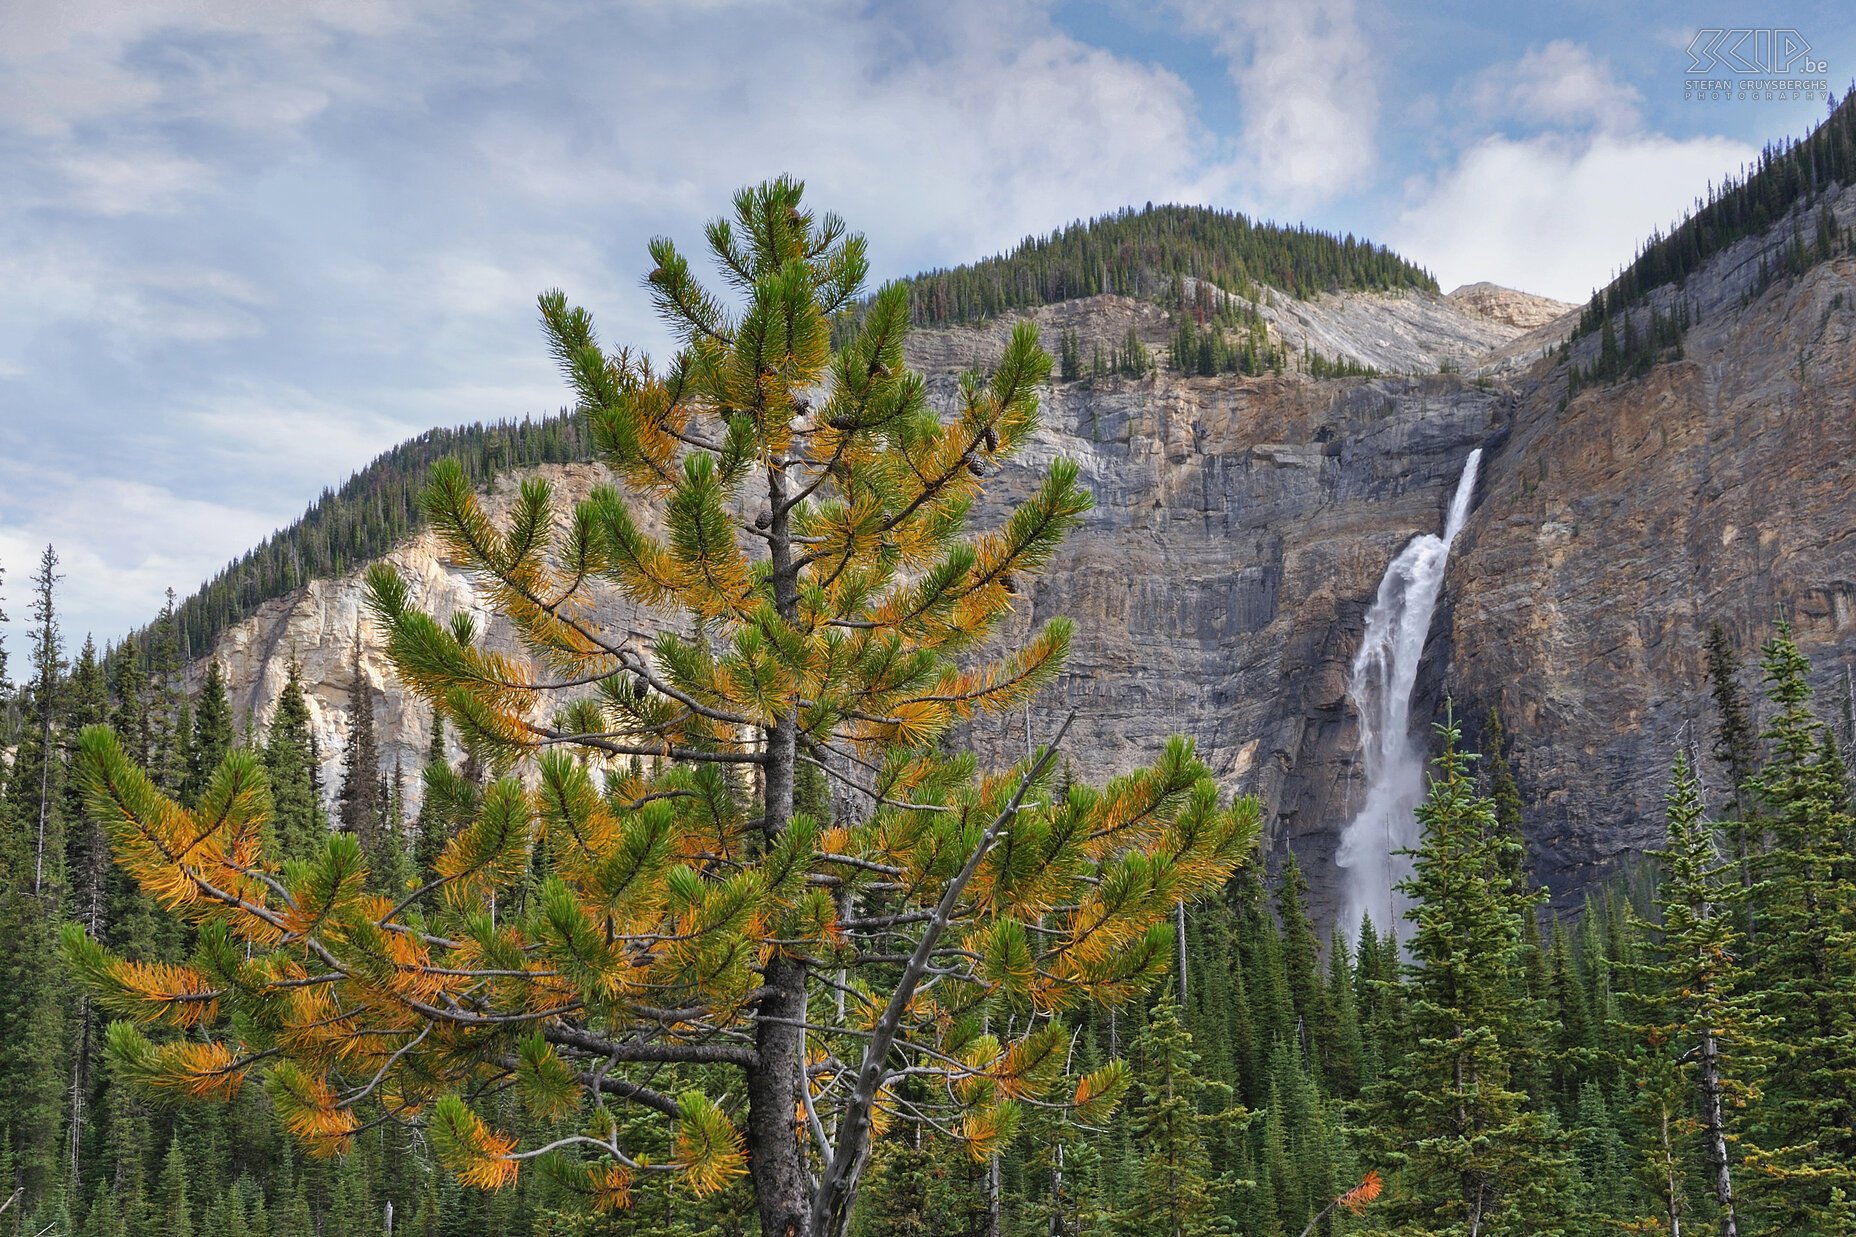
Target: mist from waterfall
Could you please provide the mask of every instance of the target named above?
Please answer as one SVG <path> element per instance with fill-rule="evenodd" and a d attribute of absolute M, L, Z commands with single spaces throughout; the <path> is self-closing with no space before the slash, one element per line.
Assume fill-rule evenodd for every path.
<path fill-rule="evenodd" d="M 1364 915 L 1370 914 L 1380 934 L 1390 929 L 1405 935 L 1404 915 L 1412 901 L 1395 887 L 1412 874 L 1411 856 L 1396 852 L 1416 848 L 1421 836 L 1415 813 L 1425 791 L 1425 748 L 1413 743 L 1410 731 L 1411 696 L 1451 548 L 1469 510 L 1482 452 L 1479 447 L 1469 454 L 1454 494 L 1441 537 L 1424 533 L 1412 539 L 1388 566 L 1366 619 L 1363 640 L 1354 660 L 1348 692 L 1358 714 L 1366 787 L 1361 809 L 1343 831 L 1336 861 L 1343 874 L 1343 902 L 1337 933 L 1352 944 Z"/>

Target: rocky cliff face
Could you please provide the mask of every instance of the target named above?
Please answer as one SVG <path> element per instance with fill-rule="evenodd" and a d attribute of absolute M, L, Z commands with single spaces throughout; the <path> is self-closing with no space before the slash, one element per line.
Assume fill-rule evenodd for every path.
<path fill-rule="evenodd" d="M 1770 291 L 1745 308 L 1724 308 L 1690 331 L 1683 360 L 1658 366 L 1645 378 L 1581 393 L 1562 410 L 1559 385 L 1543 381 L 1519 397 L 1510 438 L 1485 464 L 1486 499 L 1469 523 L 1452 564 L 1448 612 L 1432 639 L 1448 641 L 1447 667 L 1438 667 L 1451 692 L 1483 709 L 1497 702 L 1519 736 L 1519 774 L 1532 802 L 1531 839 L 1542 875 L 1560 889 L 1575 889 L 1615 858 L 1657 839 L 1663 782 L 1678 744 L 1708 749 L 1715 718 L 1705 687 L 1701 644 L 1711 619 L 1726 622 L 1750 664 L 1779 610 L 1789 617 L 1831 706 L 1840 695 L 1856 651 L 1856 264 L 1841 257 Z M 1702 770 L 1720 787 L 1717 767 L 1705 761 Z"/>
<path fill-rule="evenodd" d="M 1354 295 L 1271 306 L 1271 328 L 1284 343 L 1423 375 L 1341 380 L 1148 377 L 1053 385 L 1038 439 L 998 480 L 979 520 L 997 519 L 1056 455 L 1079 459 L 1097 509 L 1021 601 L 1016 630 L 1065 613 L 1079 623 L 1073 658 L 1061 680 L 1029 713 L 976 725 L 969 736 L 987 757 L 1010 759 L 1075 707 L 1070 756 L 1081 775 L 1101 777 L 1149 759 L 1169 734 L 1187 733 L 1230 786 L 1265 798 L 1275 847 L 1294 846 L 1312 876 L 1318 913 L 1332 907 L 1331 852 L 1358 796 L 1356 725 L 1346 686 L 1365 615 L 1387 563 L 1413 534 L 1436 531 L 1468 450 L 1486 448 L 1477 502 L 1453 555 L 1413 718 L 1430 718 L 1446 693 L 1476 723 L 1497 703 L 1511 723 L 1540 875 L 1569 895 L 1615 858 L 1653 840 L 1669 755 L 1710 725 L 1700 667 L 1699 634 L 1719 615 L 1751 650 L 1778 604 L 1791 613 L 1824 678 L 1840 677 L 1856 638 L 1856 351 L 1856 270 L 1842 258 L 1743 307 L 1735 300 L 1748 255 L 1738 252 L 1686 292 L 1708 306 L 1682 360 L 1639 380 L 1584 392 L 1562 409 L 1563 376 L 1541 357 L 1569 329 L 1563 306 L 1477 284 L 1446 297 Z M 430 720 L 391 679 L 352 578 L 321 582 L 269 605 L 220 640 L 238 706 L 265 721 L 292 653 L 303 662 L 331 787 L 347 728 L 348 647 L 359 624 L 387 758 L 417 769 Z M 1053 349 L 1062 328 L 1112 347 L 1131 326 L 1152 345 L 1164 345 L 1171 325 L 1156 306 L 1108 296 L 1033 313 Z M 960 370 L 997 356 L 1009 323 L 916 334 L 910 357 L 947 394 Z M 424 535 L 391 555 L 438 613 L 483 609 L 467 580 Z M 565 496 L 582 494 L 599 476 L 591 465 L 548 470 Z M 509 645 L 508 631 L 492 623 L 487 639 Z"/>
<path fill-rule="evenodd" d="M 331 796 L 339 783 L 341 760 L 353 723 L 348 710 L 355 642 L 360 641 L 360 670 L 372 696 L 384 772 L 400 765 L 412 804 L 420 797 L 419 776 L 431 739 L 431 711 L 397 680 L 367 609 L 363 571 L 319 581 L 261 606 L 253 616 L 222 633 L 212 652 L 225 671 L 231 705 L 244 731 L 264 733 L 294 658 L 301 668 L 312 732 L 322 756 L 322 783 Z M 437 537 L 428 530 L 401 544 L 385 558 L 409 581 L 415 602 L 444 622 L 460 611 L 476 616 L 485 646 L 517 657 L 522 653 L 510 627 L 489 609 L 462 568 L 445 556 Z M 608 481 L 603 469 L 590 465 L 548 465 L 521 475 L 546 477 L 564 504 L 584 497 L 595 485 Z M 500 520 L 510 510 L 522 476 L 501 477 L 485 495 L 485 508 Z M 190 669 L 190 687 L 197 687 L 207 665 L 204 658 Z M 609 588 L 602 594 L 614 609 L 625 604 Z"/>

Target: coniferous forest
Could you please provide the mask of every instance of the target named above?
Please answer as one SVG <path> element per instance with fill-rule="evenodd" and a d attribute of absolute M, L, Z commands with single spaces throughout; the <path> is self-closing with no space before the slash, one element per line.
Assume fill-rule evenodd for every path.
<path fill-rule="evenodd" d="M 422 524 L 417 497 L 431 467 L 440 459 L 455 460 L 475 482 L 484 483 L 505 472 L 533 465 L 582 461 L 591 458 L 580 420 L 567 414 L 552 417 L 430 430 L 389 449 L 338 487 L 325 490 L 300 518 L 231 563 L 175 607 L 174 626 L 181 653 L 190 659 L 211 646 L 212 638 L 262 604 L 316 579 L 342 575 L 381 556 Z M 153 625 L 131 636 L 148 655 L 159 633 Z"/>
<path fill-rule="evenodd" d="M 913 320 L 926 326 L 975 322 L 1004 312 L 1106 293 L 1153 298 L 1169 296 L 1182 276 L 1195 279 L 1254 302 L 1265 285 L 1304 298 L 1322 292 L 1411 288 L 1438 291 L 1434 277 L 1383 246 L 1350 236 L 1338 237 L 1312 229 L 1255 222 L 1239 213 L 1208 208 L 1151 204 L 1076 223 L 1047 236 L 1028 237 L 1007 253 L 952 269 L 927 272 L 908 281 Z"/>
<path fill-rule="evenodd" d="M 1064 721 L 1013 768 L 986 772 L 957 743 L 961 720 L 1023 710 L 1063 662 L 1074 629 L 1057 617 L 1003 649 L 986 639 L 1092 501 L 1061 459 L 997 529 L 969 533 L 963 519 L 990 474 L 1032 435 L 1053 361 L 1028 325 L 938 413 L 901 355 L 926 285 L 893 284 L 863 303 L 863 242 L 783 178 L 744 191 L 706 238 L 744 307 L 725 310 L 670 241 L 653 242 L 647 287 L 684 349 L 660 372 L 601 346 L 590 315 L 553 291 L 538 302 L 550 348 L 579 404 L 572 419 L 414 444 L 436 463 L 417 495 L 363 473 L 310 520 L 119 646 L 67 645 L 56 552 L 8 575 L 5 601 L 29 615 L 27 648 L 0 651 L 8 758 L 0 803 L 0 1232 L 40 1234 L 1151 1234 L 1834 1234 L 1856 1231 L 1856 850 L 1850 701 L 1822 703 L 1784 618 L 1747 649 L 1716 624 L 1703 651 L 1714 718 L 1670 763 L 1662 846 L 1575 906 L 1549 906 L 1525 847 L 1515 744 L 1496 715 L 1439 725 L 1404 923 L 1316 924 L 1294 853 L 1266 848 L 1257 801 L 1226 796 L 1186 739 L 1097 788 L 1063 761 Z M 368 601 L 397 674 L 439 722 L 425 768 L 382 770 L 357 650 L 341 784 L 327 787 L 296 668 L 262 732 L 239 731 L 218 666 L 185 692 L 187 655 L 259 592 L 352 563 L 416 518 L 434 526 L 549 672 L 532 679 L 480 645 L 472 620 L 438 623 L 385 565 L 368 572 Z M 1380 251 L 1296 233 L 1266 260 L 1241 216 L 1217 216 L 1231 264 L 1165 272 L 1181 315 L 1174 364 L 1203 374 L 1270 364 L 1242 311 L 1188 300 L 1181 278 L 1402 285 L 1424 277 Z M 495 468 L 586 453 L 618 479 L 567 512 L 532 478 L 501 525 L 474 495 Z M 643 650 L 608 636 L 572 600 L 592 574 L 685 619 Z M 991 297 L 1049 295 L 1039 280 L 944 286 L 950 316 Z M 1116 217 L 1125 246 L 1197 218 L 1161 210 Z M 660 500 L 666 531 L 647 533 L 627 499 Z M 1064 235 L 1020 253 L 1064 267 Z M 1133 337 L 1114 364 L 1136 372 L 1152 362 Z"/>
<path fill-rule="evenodd" d="M 1434 768 L 1414 886 L 1425 911 L 1398 936 L 1369 922 L 1325 947 L 1292 854 L 1274 875 L 1253 859 L 1177 924 L 1180 951 L 1148 998 L 1128 1007 L 1076 1010 L 1067 1047 L 1080 1071 L 1124 1057 L 1133 1079 L 1112 1116 L 1030 1112 L 1018 1137 L 986 1156 L 929 1129 L 877 1143 L 854 1231 L 873 1234 L 1631 1232 L 1840 1233 L 1856 1223 L 1856 902 L 1849 708 L 1813 701 L 1805 665 L 1781 622 L 1748 667 L 1718 624 L 1708 644 L 1713 731 L 1671 766 L 1664 847 L 1578 907 L 1549 912 L 1530 880 L 1506 738 L 1496 717 L 1470 738 L 1452 727 Z M 404 778 L 371 774 L 365 753 L 347 763 L 340 787 L 319 787 L 300 686 L 293 677 L 266 733 L 238 735 L 217 673 L 191 699 L 180 690 L 175 616 L 164 614 L 145 644 L 67 649 L 57 615 L 57 559 L 48 553 L 24 583 L 34 634 L 10 698 L 0 922 L 1 1167 L 14 1199 L 0 1231 L 99 1234 L 536 1233 L 753 1233 L 741 1180 L 705 1197 L 673 1178 L 639 1183 L 626 1211 L 588 1212 L 574 1185 L 538 1174 L 497 1193 L 467 1188 L 447 1172 L 431 1136 L 394 1121 L 355 1131 L 347 1156 L 317 1159 L 291 1138 L 298 1115 L 274 1085 L 202 1102 L 146 1088 L 164 1045 L 191 1039 L 192 1015 L 177 1011 L 146 1040 L 116 1021 L 130 1006 L 98 997 L 78 975 L 110 966 L 102 951 L 139 960 L 138 981 L 156 988 L 211 947 L 109 860 L 102 826 L 80 790 L 83 728 L 108 722 L 164 795 L 197 805 L 227 752 L 249 751 L 276 803 L 265 841 L 287 862 L 313 864 L 333 828 L 356 840 L 370 884 L 388 892 L 424 886 L 486 793 L 480 765 L 451 766 L 435 743 L 417 815 L 404 811 Z M 515 1126 L 549 1124 L 493 1089 L 483 1101 Z M 516 896 L 545 897 L 535 856 Z"/>

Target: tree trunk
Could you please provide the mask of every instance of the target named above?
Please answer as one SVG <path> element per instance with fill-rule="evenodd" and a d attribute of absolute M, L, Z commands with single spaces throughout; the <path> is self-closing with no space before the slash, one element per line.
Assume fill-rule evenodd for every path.
<path fill-rule="evenodd" d="M 762 1237 L 812 1237 L 810 1178 L 797 1122 L 804 1076 L 804 1027 L 807 1008 L 806 973 L 803 963 L 775 952 L 767 965 L 763 985 L 768 994 L 759 1003 L 755 1031 L 757 1062 L 747 1070 L 749 1167 L 759 1212 Z M 786 829 L 793 813 L 798 729 L 796 713 L 789 711 L 766 732 L 763 835 L 769 845 Z M 783 477 L 777 467 L 768 467 L 768 486 L 770 503 L 769 554 L 776 609 L 790 620 L 797 612 L 797 579 Z"/>
<path fill-rule="evenodd" d="M 798 1086 L 803 1085 L 802 1021 L 805 1015 L 805 976 L 802 964 L 776 954 L 767 967 L 764 987 L 771 991 L 760 1003 L 756 1033 L 758 1063 L 747 1071 L 749 1166 L 764 1237 L 812 1237 L 810 1183 L 795 1116 L 801 1102 Z"/>
<path fill-rule="evenodd" d="M 996 1153 L 988 1159 L 986 1179 L 987 1223 L 987 1237 L 1001 1237 L 1002 1231 L 1001 1164 L 1000 1157 Z"/>
<path fill-rule="evenodd" d="M 1188 1000 L 1188 972 L 1186 914 L 1184 900 L 1176 902 L 1175 921 L 1177 964 L 1178 1002 L 1183 1016 Z"/>
<path fill-rule="evenodd" d="M 1712 1032 L 1706 1032 L 1701 1042 L 1699 1081 L 1703 1103 L 1703 1121 L 1710 1164 L 1713 1171 L 1714 1189 L 1721 1214 L 1722 1237 L 1738 1237 L 1737 1214 L 1733 1191 L 1724 1119 L 1718 1043 Z"/>

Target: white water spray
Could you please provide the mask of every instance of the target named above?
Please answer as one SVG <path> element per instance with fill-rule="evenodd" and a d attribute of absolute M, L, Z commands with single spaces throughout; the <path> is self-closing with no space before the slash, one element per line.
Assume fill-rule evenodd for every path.
<path fill-rule="evenodd" d="M 1442 536 L 1423 534 L 1413 538 L 1388 566 L 1366 620 L 1363 639 L 1352 665 L 1349 695 L 1358 713 L 1367 787 L 1361 809 L 1343 831 L 1336 862 L 1343 871 L 1343 907 L 1336 933 L 1352 943 L 1364 915 L 1370 914 L 1378 931 L 1405 931 L 1404 916 L 1412 901 L 1395 887 L 1412 875 L 1411 856 L 1397 852 L 1417 847 L 1421 835 L 1415 814 L 1425 789 L 1425 758 L 1409 734 L 1411 695 L 1452 545 L 1467 515 L 1482 453 L 1480 447 L 1470 452 L 1452 499 Z"/>

